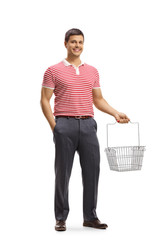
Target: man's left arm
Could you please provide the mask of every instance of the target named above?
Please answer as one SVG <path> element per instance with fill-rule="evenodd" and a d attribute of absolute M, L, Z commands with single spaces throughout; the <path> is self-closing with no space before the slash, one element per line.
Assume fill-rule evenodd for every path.
<path fill-rule="evenodd" d="M 127 117 L 127 115 L 118 111 L 109 105 L 105 99 L 103 98 L 102 93 L 100 88 L 94 88 L 96 89 L 92 89 L 93 102 L 96 108 L 100 110 L 101 111 L 113 116 L 116 120 L 117 122 L 122 123 L 127 123 L 131 120 Z"/>

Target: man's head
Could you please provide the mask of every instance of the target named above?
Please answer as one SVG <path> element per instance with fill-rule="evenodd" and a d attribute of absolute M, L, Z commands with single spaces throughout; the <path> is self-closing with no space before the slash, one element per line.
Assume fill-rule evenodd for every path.
<path fill-rule="evenodd" d="M 66 49 L 67 47 L 68 53 L 68 54 L 74 56 L 72 55 L 79 57 L 83 50 L 84 39 L 84 35 L 82 31 L 78 29 L 73 28 L 73 29 L 68 30 L 65 35 L 65 42 L 64 42 Z"/>
<path fill-rule="evenodd" d="M 83 42 L 84 40 L 84 35 L 82 31 L 78 29 L 74 28 L 73 28 L 69 30 L 65 33 L 65 42 L 68 42 L 70 37 L 70 36 L 75 35 L 82 35 L 83 37 Z"/>

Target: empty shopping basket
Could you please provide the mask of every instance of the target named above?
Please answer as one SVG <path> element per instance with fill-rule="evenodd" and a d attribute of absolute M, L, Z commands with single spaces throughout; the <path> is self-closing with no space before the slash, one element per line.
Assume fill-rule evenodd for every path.
<path fill-rule="evenodd" d="M 126 146 L 112 147 L 108 147 L 108 125 L 112 125 L 117 123 L 116 122 L 107 124 L 107 148 L 104 150 L 106 153 L 110 169 L 111 170 L 122 172 L 122 171 L 126 171 L 141 170 L 142 166 L 143 159 L 145 148 L 145 146 L 140 146 L 140 139 L 139 128 L 139 123 L 137 122 L 131 122 L 130 120 L 130 123 L 138 125 L 138 146 Z"/>

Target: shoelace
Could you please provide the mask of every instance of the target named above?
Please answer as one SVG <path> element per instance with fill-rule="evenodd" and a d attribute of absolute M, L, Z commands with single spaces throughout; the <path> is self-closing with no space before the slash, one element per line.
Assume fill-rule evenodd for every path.
<path fill-rule="evenodd" d="M 65 221 L 61 220 L 63 221 L 58 221 L 57 224 L 63 226 L 61 225 L 65 225 Z"/>

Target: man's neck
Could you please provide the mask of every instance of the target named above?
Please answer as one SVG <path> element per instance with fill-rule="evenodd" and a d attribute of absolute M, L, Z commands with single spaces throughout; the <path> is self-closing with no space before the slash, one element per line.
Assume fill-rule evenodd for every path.
<path fill-rule="evenodd" d="M 66 60 L 71 64 L 76 65 L 74 66 L 79 66 L 81 63 L 80 57 L 67 56 Z"/>

